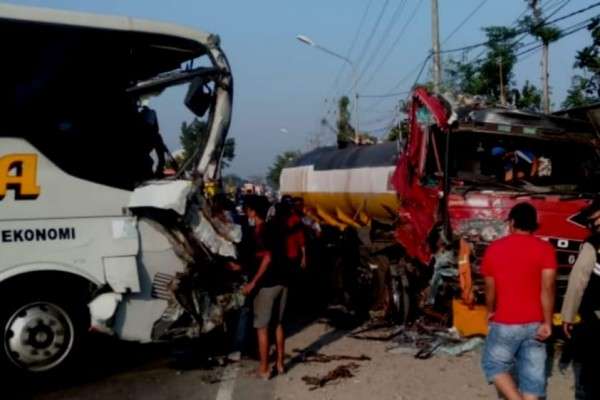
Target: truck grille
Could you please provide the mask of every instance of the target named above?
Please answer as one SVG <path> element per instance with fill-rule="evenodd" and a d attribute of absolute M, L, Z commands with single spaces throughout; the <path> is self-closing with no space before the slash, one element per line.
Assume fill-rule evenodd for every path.
<path fill-rule="evenodd" d="M 560 282 L 560 277 L 568 276 L 568 275 L 576 260 L 581 247 L 583 245 L 583 241 L 577 240 L 571 240 L 547 237 L 542 238 L 547 241 L 555 248 L 559 269 L 558 273 Z M 479 272 L 479 269 L 485 250 L 490 243 L 478 241 L 473 243 L 473 261 L 475 272 Z"/>

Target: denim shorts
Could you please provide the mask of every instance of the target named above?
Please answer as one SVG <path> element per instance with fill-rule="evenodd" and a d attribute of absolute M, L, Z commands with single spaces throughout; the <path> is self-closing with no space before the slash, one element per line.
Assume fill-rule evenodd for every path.
<path fill-rule="evenodd" d="M 541 397 L 545 397 L 546 381 L 546 363 L 547 353 L 545 344 L 535 339 L 536 332 L 540 324 L 536 323 L 511 325 L 507 324 L 490 323 L 490 327 L 483 351 L 482 366 L 487 380 L 492 383 L 497 375 L 504 373 L 511 373 L 516 379 L 521 393 Z"/>

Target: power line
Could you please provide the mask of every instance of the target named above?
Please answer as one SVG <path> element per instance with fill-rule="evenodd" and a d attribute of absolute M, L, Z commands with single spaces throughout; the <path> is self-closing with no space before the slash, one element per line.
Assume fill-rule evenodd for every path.
<path fill-rule="evenodd" d="M 556 23 L 574 16 L 585 12 L 596 7 L 600 6 L 600 2 L 596 2 L 587 7 L 580 9 L 555 19 L 548 22 L 548 17 L 541 22 L 535 26 L 537 28 Z M 492 42 L 489 41 L 485 41 L 470 45 L 452 49 L 442 51 L 442 53 L 448 53 L 468 50 L 482 46 L 488 45 Z M 424 67 L 431 56 L 431 54 L 429 54 L 423 63 L 417 81 L 422 73 Z M 530 31 L 527 29 L 523 28 L 515 32 L 515 36 L 525 33 Z M 392 91 L 396 91 L 397 89 L 405 79 L 403 78 L 393 89 Z M 515 41 L 512 45 L 516 45 L 519 41 Z"/>
<path fill-rule="evenodd" d="M 363 12 L 361 17 L 356 31 L 346 54 L 346 58 L 350 59 L 358 41 L 359 36 L 362 31 L 365 22 L 370 10 L 374 0 L 369 0 Z M 336 90 L 338 87 L 340 79 L 343 75 L 347 63 L 343 62 L 340 66 L 335 79 L 329 91 L 334 98 L 337 94 Z M 330 114 L 332 109 L 330 105 L 325 114 Z"/>
<path fill-rule="evenodd" d="M 521 13 L 517 16 L 511 25 L 517 27 L 519 24 L 522 17 L 526 14 L 528 10 L 528 6 L 525 6 L 525 7 Z M 486 49 L 482 49 L 482 51 L 475 56 L 472 60 L 471 62 L 475 62 L 482 58 L 485 53 L 486 53 Z M 523 36 L 516 40 L 516 42 L 518 42 L 525 38 L 528 34 L 524 34 Z M 557 0 L 560 1 L 562 0 Z"/>
<path fill-rule="evenodd" d="M 378 98 L 395 97 L 404 95 L 410 93 L 410 91 L 404 91 L 395 93 L 377 94 L 368 94 L 366 95 L 360 94 L 359 98 Z"/>
<path fill-rule="evenodd" d="M 588 7 L 581 9 L 551 21 L 548 21 L 549 16 L 541 23 L 536 26 L 539 27 L 555 23 L 582 13 L 600 5 L 600 2 L 592 4 Z M 590 21 L 594 19 L 594 17 L 588 19 L 575 24 L 568 27 L 563 31 L 558 40 L 575 33 L 587 27 Z M 523 47 L 528 47 L 534 44 L 534 47 L 524 50 L 515 55 L 517 57 L 521 57 L 528 54 L 532 55 L 543 46 L 534 42 L 531 42 L 522 46 Z M 417 84 L 431 56 L 430 53 L 421 65 L 420 70 L 414 82 L 413 87 Z M 454 49 L 454 51 L 462 50 L 462 51 L 478 47 L 482 45 L 486 45 L 490 42 L 485 42 L 474 45 L 466 46 L 459 49 Z M 392 119 L 387 129 L 391 129 L 398 115 L 397 113 Z M 375 107 L 383 101 L 380 100 L 372 106 Z M 560 10 L 566 5 L 563 3 L 559 5 Z M 516 44 L 522 40 L 523 37 L 514 42 Z M 520 59 L 517 63 L 522 61 Z M 391 96 L 394 93 L 390 93 Z M 385 97 L 382 94 L 381 97 Z"/>
<path fill-rule="evenodd" d="M 388 24 L 382 34 L 381 39 L 375 49 L 371 54 L 371 57 L 369 57 L 362 71 L 358 74 L 357 83 L 361 80 L 364 75 L 369 69 L 372 64 L 369 60 L 375 60 L 379 54 L 386 40 L 394 26 L 399 16 L 402 12 L 406 6 L 407 0 L 400 0 L 397 6 L 390 19 Z"/>
<path fill-rule="evenodd" d="M 557 41 L 587 28 L 588 24 L 596 17 L 592 17 L 572 25 L 563 29 L 557 40 Z M 516 54 L 517 57 L 519 57 L 536 51 L 542 48 L 544 46 L 541 44 L 537 44 L 536 46 L 526 50 L 524 50 Z M 525 60 L 518 60 L 521 62 Z"/>
<path fill-rule="evenodd" d="M 443 44 L 444 44 L 453 36 L 471 19 L 488 1 L 489 0 L 484 0 L 469 14 L 468 14 L 466 18 L 462 20 L 457 27 L 446 37 L 442 43 Z"/>
<path fill-rule="evenodd" d="M 369 85 L 377 75 L 377 74 L 382 67 L 387 61 L 400 41 L 409 25 L 412 23 L 424 0 L 419 0 L 419 1 L 413 10 L 408 19 L 399 32 L 399 33 L 391 46 L 388 51 L 373 71 L 371 75 L 366 82 L 365 85 Z"/>
<path fill-rule="evenodd" d="M 420 68 L 418 75 L 413 86 L 418 82 L 432 54 L 429 54 L 422 63 L 417 65 L 408 75 L 404 77 L 394 86 L 390 92 L 382 95 L 377 95 L 377 100 L 367 111 L 376 108 L 381 102 L 387 98 L 396 96 L 395 93 L 405 80 L 413 74 L 416 68 Z M 550 20 L 548 19 L 557 12 L 555 8 L 551 14 L 533 28 L 537 28 L 556 23 L 583 13 L 600 6 L 600 2 L 596 2 L 588 6 L 557 18 Z M 444 51 L 444 53 L 463 51 L 472 49 L 490 44 L 490 41 L 483 42 Z M 529 30 L 524 28 L 516 31 L 515 35 L 524 34 L 521 38 L 514 41 L 513 45 L 517 44 L 528 34 Z M 521 51 L 518 56 L 526 55 L 534 52 L 542 46 L 538 46 Z M 567 32 L 559 38 L 562 38 L 584 28 L 584 27 L 573 29 L 569 26 L 570 31 Z M 562 4 L 557 4 L 559 10 L 565 7 L 564 1 Z M 522 46 L 525 47 L 532 45 L 534 43 L 529 43 Z M 519 17 L 523 15 L 527 9 L 521 13 Z M 480 58 L 479 55 L 473 62 Z M 481 54 L 486 53 L 484 49 Z M 580 24 L 588 20 L 577 23 Z M 374 97 L 376 95 L 370 95 Z"/>
<path fill-rule="evenodd" d="M 382 19 L 389 4 L 389 0 L 385 0 L 385 2 L 381 10 L 371 31 L 367 40 L 366 40 L 362 49 L 359 53 L 360 55 L 355 62 L 355 70 L 357 70 L 362 60 L 366 54 L 371 43 L 378 29 Z M 356 84 L 356 82 L 353 83 Z"/>
<path fill-rule="evenodd" d="M 362 31 L 363 26 L 372 4 L 374 0 L 369 0 L 360 20 L 359 24 L 346 55 L 346 58 L 351 59 L 351 55 L 355 48 L 358 41 L 359 36 Z M 335 80 L 333 86 L 334 89 L 337 88 L 339 81 L 346 66 L 346 63 L 342 63 L 338 72 Z"/>
<path fill-rule="evenodd" d="M 390 0 L 386 0 L 378 16 L 371 32 L 363 47 L 359 57 L 356 59 L 360 67 L 361 60 L 365 57 L 365 56 L 378 29 L 384 14 L 389 4 Z M 357 65 L 357 69 L 359 69 L 358 67 Z"/>
<path fill-rule="evenodd" d="M 532 27 L 535 29 L 554 24 L 561 21 L 590 10 L 596 7 L 600 6 L 600 1 L 587 7 L 573 12 L 553 20 L 548 21 L 548 17 L 541 22 Z M 493 42 L 489 41 L 485 41 L 453 49 L 449 49 L 441 51 L 443 53 L 448 53 L 464 51 L 491 44 Z M 527 34 L 530 30 L 530 28 L 523 28 L 514 32 L 514 36 L 522 34 Z M 514 45 L 518 43 L 522 39 L 518 39 L 512 44 Z"/>
<path fill-rule="evenodd" d="M 600 2 L 596 2 L 587 7 L 580 9 L 570 13 L 563 16 L 547 22 L 545 20 L 541 23 L 535 26 L 535 28 L 541 27 L 547 25 L 553 24 L 569 18 L 576 15 L 583 13 L 599 6 L 600 6 Z"/>
<path fill-rule="evenodd" d="M 562 4 L 558 4 L 556 8 L 552 11 L 550 13 L 546 18 L 550 18 L 555 15 L 560 11 L 566 6 L 570 3 L 571 0 L 564 0 Z"/>
<path fill-rule="evenodd" d="M 388 113 L 387 116 L 375 118 L 364 122 L 361 127 L 362 128 L 374 125 L 375 124 L 379 124 L 382 122 L 389 121 L 389 116 L 395 114 L 395 110 L 392 110 L 394 111 Z"/>
<path fill-rule="evenodd" d="M 567 5 L 572 0 L 558 0 L 563 2 L 562 4 L 556 3 L 552 5 L 558 8 L 554 9 L 551 14 L 538 24 L 533 27 L 534 29 L 553 24 L 572 17 L 579 14 L 586 12 L 596 7 L 600 6 L 600 2 L 594 3 L 587 7 L 575 11 L 550 21 L 547 20 Z M 445 53 L 469 50 L 481 46 L 485 46 L 491 42 L 487 41 L 463 47 L 444 51 L 442 52 Z M 529 29 L 525 28 L 522 28 L 515 33 L 515 36 L 522 35 L 513 42 L 514 46 L 524 39 L 529 33 Z M 472 63 L 480 60 L 486 52 L 484 48 L 479 54 L 470 61 Z M 527 6 L 524 11 L 519 15 L 513 25 L 518 24 L 520 19 L 527 11 Z"/>
<path fill-rule="evenodd" d="M 405 81 L 416 72 L 418 71 L 418 73 L 413 85 L 412 84 L 411 89 L 415 86 L 418 82 L 428 62 L 432 58 L 432 53 L 429 53 L 425 59 L 399 81 L 387 94 L 391 94 L 395 93 L 402 84 Z M 367 110 L 371 110 L 376 108 L 386 97 L 382 96 L 371 105 Z M 406 91 L 411 94 L 412 90 Z M 392 95 L 388 97 L 393 97 Z"/>

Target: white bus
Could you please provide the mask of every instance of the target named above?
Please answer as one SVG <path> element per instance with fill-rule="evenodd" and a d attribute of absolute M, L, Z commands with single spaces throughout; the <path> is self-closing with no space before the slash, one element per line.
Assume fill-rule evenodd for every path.
<path fill-rule="evenodd" d="M 215 229 L 203 187 L 219 179 L 222 150 L 231 119 L 233 84 L 230 67 L 216 35 L 174 25 L 141 20 L 0 4 L 0 35 L 4 38 L 1 81 L 0 175 L 0 368 L 39 375 L 64 368 L 75 360 L 89 329 L 104 331 L 124 339 L 144 342 L 198 336 L 222 322 L 223 313 L 242 301 L 232 288 L 217 288 L 205 281 L 206 272 L 227 257 L 235 257 L 232 240 Z M 187 85 L 180 101 L 207 124 L 206 138 L 187 164 L 178 167 L 176 175 L 165 178 L 161 176 L 166 149 L 161 138 L 155 113 L 143 101 L 176 85 Z"/>

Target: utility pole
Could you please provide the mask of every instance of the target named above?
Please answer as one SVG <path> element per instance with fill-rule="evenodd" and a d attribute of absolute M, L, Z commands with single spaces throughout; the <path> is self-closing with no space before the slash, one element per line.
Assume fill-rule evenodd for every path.
<path fill-rule="evenodd" d="M 549 85 L 549 42 L 543 37 L 541 37 L 542 43 L 542 49 L 541 70 L 542 74 L 541 78 L 542 82 L 542 88 L 543 92 L 542 103 L 544 113 L 549 114 L 550 112 Z M 539 0 L 529 0 L 532 10 L 535 24 L 539 24 L 543 23 L 542 13 Z"/>
<path fill-rule="evenodd" d="M 500 101 L 502 106 L 506 106 L 506 100 L 504 84 L 503 73 L 503 62 L 502 57 L 498 57 L 499 74 L 500 94 Z"/>
<path fill-rule="evenodd" d="M 441 57 L 440 50 L 439 19 L 438 6 L 438 0 L 431 0 L 432 26 L 432 40 L 433 62 L 433 71 L 434 89 L 436 93 L 439 93 L 441 89 L 442 75 Z"/>
<path fill-rule="evenodd" d="M 357 83 L 356 79 L 355 77 L 354 84 L 355 101 L 354 106 L 355 116 L 356 126 L 354 132 L 354 139 L 357 144 L 359 141 L 360 134 L 359 125 L 360 120 L 359 115 L 359 95 L 356 87 Z"/>

